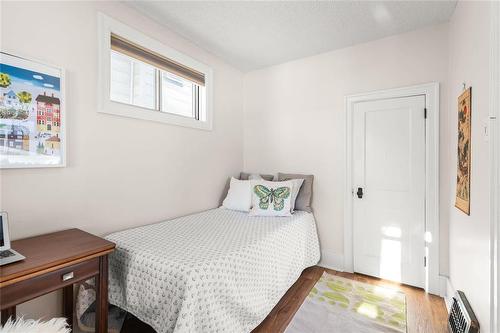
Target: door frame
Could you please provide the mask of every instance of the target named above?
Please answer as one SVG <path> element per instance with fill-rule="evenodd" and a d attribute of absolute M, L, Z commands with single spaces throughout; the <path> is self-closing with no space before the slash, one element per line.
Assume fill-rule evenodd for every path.
<path fill-rule="evenodd" d="M 386 99 L 407 97 L 421 95 L 425 95 L 427 114 L 427 120 L 425 125 L 426 151 L 426 163 L 425 170 L 426 174 L 425 217 L 425 235 L 422 235 L 424 242 L 424 236 L 431 235 L 426 243 L 427 266 L 424 268 L 424 257 L 422 257 L 422 267 L 425 271 L 425 291 L 434 294 L 444 296 L 444 279 L 440 277 L 439 250 L 439 102 L 439 83 L 432 82 L 424 84 L 399 88 L 375 91 L 345 96 L 346 126 L 346 160 L 344 202 L 344 271 L 353 272 L 354 265 L 353 250 L 353 199 L 352 164 L 353 123 L 352 114 L 355 103 Z"/>
<path fill-rule="evenodd" d="M 492 332 L 497 332 L 500 328 L 500 282 L 499 273 L 500 247 L 500 126 L 499 122 L 500 116 L 500 13 L 500 3 L 492 1 L 491 5 L 490 60 L 490 81 L 489 129 L 490 167 L 490 201 L 490 276 L 490 326 Z"/>

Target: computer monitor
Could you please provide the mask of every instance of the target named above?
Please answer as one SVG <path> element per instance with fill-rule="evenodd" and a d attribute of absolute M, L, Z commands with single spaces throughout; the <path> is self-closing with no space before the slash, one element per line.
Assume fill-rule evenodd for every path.
<path fill-rule="evenodd" d="M 9 234 L 8 221 L 8 217 L 6 212 L 0 212 L 0 251 L 6 250 L 10 249 L 10 241 Z"/>

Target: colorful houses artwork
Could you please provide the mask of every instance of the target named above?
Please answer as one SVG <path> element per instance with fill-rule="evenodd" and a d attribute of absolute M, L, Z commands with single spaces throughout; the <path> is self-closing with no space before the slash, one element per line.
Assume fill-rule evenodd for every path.
<path fill-rule="evenodd" d="M 60 104 L 60 99 L 56 97 L 52 94 L 51 96 L 47 96 L 45 91 L 42 95 L 38 95 L 36 99 L 37 123 L 37 129 L 39 132 L 58 133 L 60 132 L 60 123 L 61 119 Z"/>
<path fill-rule="evenodd" d="M 9 148 L 22 150 L 29 151 L 29 144 L 30 140 L 29 131 L 26 127 L 18 125 L 12 125 L 9 127 L 0 127 L 0 147 L 5 147 Z"/>
<path fill-rule="evenodd" d="M 60 150 L 60 143 L 61 141 L 58 135 L 56 135 L 51 137 L 45 141 L 45 148 L 44 153 L 47 154 L 51 155 L 58 154 Z"/>
<path fill-rule="evenodd" d="M 3 99 L 2 103 L 5 108 L 11 109 L 15 109 L 19 107 L 20 105 L 19 99 L 15 92 L 12 90 L 11 90 L 6 93 L 3 93 Z"/>
<path fill-rule="evenodd" d="M 62 81 L 63 71 L 57 68 L 10 55 L 0 52 L 0 168 L 60 166 L 65 166 L 64 95 L 62 89 Z"/>

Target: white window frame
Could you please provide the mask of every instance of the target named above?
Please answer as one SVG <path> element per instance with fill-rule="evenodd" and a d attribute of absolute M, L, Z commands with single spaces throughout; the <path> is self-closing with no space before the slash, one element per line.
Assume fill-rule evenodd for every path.
<path fill-rule="evenodd" d="M 98 13 L 98 112 L 115 115 L 139 119 L 160 122 L 168 124 L 205 130 L 212 130 L 213 122 L 213 72 L 212 68 L 155 40 L 136 30 L 124 24 L 101 13 Z M 111 34 L 112 32 L 134 43 L 186 66 L 204 74 L 205 78 L 206 103 L 205 114 L 205 120 L 199 120 L 192 118 L 159 111 L 128 104 L 117 102 L 110 99 L 110 81 L 111 73 L 110 68 L 111 60 Z"/>

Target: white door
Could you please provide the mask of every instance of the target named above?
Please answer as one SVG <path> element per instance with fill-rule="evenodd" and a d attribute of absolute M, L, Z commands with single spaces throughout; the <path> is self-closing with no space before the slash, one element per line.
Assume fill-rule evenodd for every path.
<path fill-rule="evenodd" d="M 413 96 L 407 97 L 355 103 L 353 118 L 353 194 L 353 213 L 354 271 L 423 288 L 425 281 L 424 255 L 425 203 L 425 96 Z"/>

